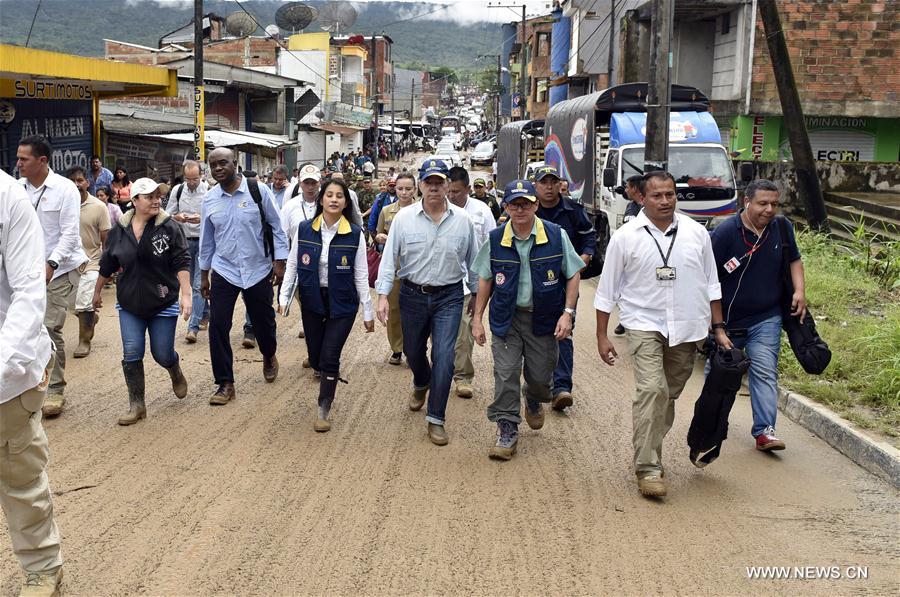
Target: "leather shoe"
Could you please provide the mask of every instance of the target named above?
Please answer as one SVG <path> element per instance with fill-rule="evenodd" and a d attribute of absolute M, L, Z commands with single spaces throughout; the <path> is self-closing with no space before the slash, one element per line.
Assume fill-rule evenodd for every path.
<path fill-rule="evenodd" d="M 564 409 L 573 405 L 573 398 L 571 393 L 567 391 L 562 391 L 552 399 L 551 406 L 554 411 L 563 411 Z"/>
<path fill-rule="evenodd" d="M 661 475 L 649 475 L 638 480 L 638 487 L 641 494 L 647 497 L 661 497 L 666 496 L 667 492 L 666 482 Z"/>
<path fill-rule="evenodd" d="M 409 400 L 409 409 L 412 411 L 419 411 L 425 405 L 428 389 L 427 387 L 420 389 L 414 389 L 414 390 Z"/>
<path fill-rule="evenodd" d="M 456 393 L 458 397 L 463 398 L 473 398 L 473 390 L 471 384 L 464 382 L 456 382 Z"/>
<path fill-rule="evenodd" d="M 429 437 L 432 443 L 439 446 L 443 446 L 449 444 L 449 437 L 445 431 L 444 426 L 431 423 L 428 423 L 427 428 Z"/>
<path fill-rule="evenodd" d="M 219 386 L 215 393 L 209 398 L 209 404 L 214 405 L 223 405 L 235 399 L 236 395 L 234 384 L 233 382 L 226 382 L 219 385 Z"/>
<path fill-rule="evenodd" d="M 267 383 L 271 383 L 275 381 L 279 370 L 279 364 L 276 356 L 272 355 L 271 357 L 264 357 L 263 372 L 264 378 Z"/>

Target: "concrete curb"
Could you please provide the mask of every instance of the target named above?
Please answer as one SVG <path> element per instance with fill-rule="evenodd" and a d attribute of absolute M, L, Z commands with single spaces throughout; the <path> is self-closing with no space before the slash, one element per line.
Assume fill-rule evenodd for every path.
<path fill-rule="evenodd" d="M 825 407 L 804 396 L 797 394 L 779 386 L 778 408 L 792 420 L 812 432 L 866 470 L 891 483 L 895 488 L 900 489 L 900 450 L 885 442 L 876 441 L 853 428 L 851 423 L 835 414 Z"/>

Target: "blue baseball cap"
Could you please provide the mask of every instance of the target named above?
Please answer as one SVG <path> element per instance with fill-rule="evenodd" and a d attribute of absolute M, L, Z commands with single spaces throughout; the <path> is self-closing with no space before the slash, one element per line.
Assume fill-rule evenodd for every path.
<path fill-rule="evenodd" d="M 431 176 L 438 176 L 444 179 L 448 178 L 449 169 L 444 161 L 439 159 L 429 159 L 424 162 L 419 173 L 419 180 L 424 180 Z"/>
<path fill-rule="evenodd" d="M 524 198 L 533 203 L 537 201 L 535 186 L 530 182 L 523 179 L 519 179 L 511 182 L 506 185 L 502 202 L 505 205 L 519 198 Z"/>
<path fill-rule="evenodd" d="M 535 181 L 539 181 L 546 176 L 551 175 L 559 179 L 561 178 L 558 171 L 554 166 L 550 165 L 546 165 L 537 169 L 534 175 Z"/>

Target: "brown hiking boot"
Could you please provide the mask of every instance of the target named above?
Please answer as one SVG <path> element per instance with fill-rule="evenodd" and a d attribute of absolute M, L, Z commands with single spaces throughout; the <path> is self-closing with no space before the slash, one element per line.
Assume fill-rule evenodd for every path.
<path fill-rule="evenodd" d="M 197 342 L 198 335 L 196 331 L 191 330 L 189 331 L 188 331 L 185 337 L 185 341 L 189 344 L 193 344 Z"/>
<path fill-rule="evenodd" d="M 468 399 L 473 397 L 473 389 L 470 383 L 463 381 L 458 381 L 456 384 L 456 393 L 458 397 Z"/>
<path fill-rule="evenodd" d="M 432 443 L 439 446 L 443 446 L 449 444 L 449 437 L 443 425 L 439 425 L 431 423 L 428 423 L 427 428 L 429 437 Z"/>
<path fill-rule="evenodd" d="M 219 386 L 215 393 L 210 397 L 209 402 L 210 405 L 223 405 L 235 399 L 236 394 L 233 382 L 226 382 L 219 385 Z"/>
<path fill-rule="evenodd" d="M 19 592 L 20 597 L 55 597 L 60 595 L 60 591 L 63 575 L 62 567 L 60 566 L 52 570 L 40 572 L 27 572 L 26 577 Z"/>
<path fill-rule="evenodd" d="M 667 488 L 665 480 L 659 475 L 651 474 L 638 480 L 638 487 L 641 494 L 647 497 L 662 497 L 667 495 Z"/>
<path fill-rule="evenodd" d="M 42 408 L 42 413 L 43 417 L 48 418 L 57 416 L 61 413 L 66 402 L 64 395 L 60 393 L 48 393 L 45 398 Z"/>
<path fill-rule="evenodd" d="M 409 409 L 412 411 L 419 411 L 425 404 L 429 387 L 419 389 L 414 389 L 414 390 L 409 400 Z"/>
<path fill-rule="evenodd" d="M 263 372 L 264 378 L 267 383 L 271 383 L 276 380 L 279 369 L 279 364 L 276 356 L 272 355 L 271 357 L 264 357 Z"/>
<path fill-rule="evenodd" d="M 542 404 L 540 402 L 532 401 L 526 398 L 525 417 L 526 422 L 531 429 L 536 430 L 540 429 L 543 427 L 545 420 Z"/>
<path fill-rule="evenodd" d="M 573 397 L 571 393 L 566 391 L 562 391 L 552 399 L 551 406 L 555 411 L 562 411 L 566 408 L 572 406 L 573 402 Z"/>

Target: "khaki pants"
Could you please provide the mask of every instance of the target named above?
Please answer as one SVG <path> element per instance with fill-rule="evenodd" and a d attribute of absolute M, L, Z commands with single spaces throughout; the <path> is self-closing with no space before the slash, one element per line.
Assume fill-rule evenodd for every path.
<path fill-rule="evenodd" d="M 395 277 L 391 292 L 388 295 L 389 310 L 387 328 L 387 333 L 392 353 L 403 353 L 403 337 L 400 313 L 399 298 L 400 288 L 402 284 L 401 280 Z"/>
<path fill-rule="evenodd" d="M 47 302 L 44 320 L 44 324 L 55 347 L 55 364 L 50 375 L 48 393 L 63 394 L 66 385 L 65 376 L 66 357 L 63 330 L 70 300 L 78 288 L 80 275 L 75 269 L 51 281 L 47 287 Z"/>
<path fill-rule="evenodd" d="M 472 317 L 468 313 L 470 302 L 474 299 L 474 295 L 465 296 L 463 311 L 455 347 L 454 370 L 454 381 L 470 383 L 474 377 L 474 366 L 472 360 L 472 354 L 474 343 L 474 338 L 472 332 Z"/>
<path fill-rule="evenodd" d="M 657 332 L 627 330 L 626 335 L 632 357 L 636 390 L 632 408 L 633 422 L 634 469 L 638 478 L 662 474 L 662 450 L 663 440 L 673 424 L 675 401 L 680 395 L 693 370 L 696 345 L 692 342 L 669 347 L 667 338 Z"/>
<path fill-rule="evenodd" d="M 44 392 L 34 389 L 0 405 L 0 503 L 5 514 L 14 551 L 22 566 L 28 572 L 40 572 L 50 570 L 63 565 L 60 550 L 60 536 L 53 517 L 53 509 L 46 468 L 49 457 L 48 441 L 41 423 L 41 410 Z"/>

